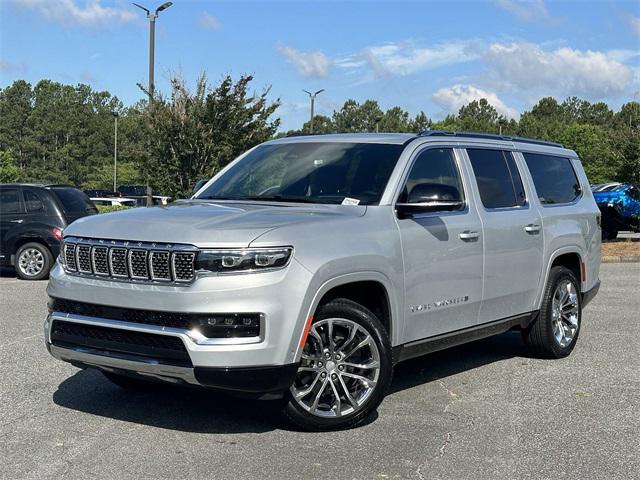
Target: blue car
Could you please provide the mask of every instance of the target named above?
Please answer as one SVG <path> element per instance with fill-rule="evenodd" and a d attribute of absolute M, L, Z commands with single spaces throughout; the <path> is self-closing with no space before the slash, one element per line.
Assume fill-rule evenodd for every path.
<path fill-rule="evenodd" d="M 592 185 L 593 194 L 602 214 L 602 233 L 603 239 L 607 240 L 616 239 L 619 230 L 626 230 L 640 232 L 640 189 L 634 185 L 618 183 L 611 183 L 607 184 Z"/>

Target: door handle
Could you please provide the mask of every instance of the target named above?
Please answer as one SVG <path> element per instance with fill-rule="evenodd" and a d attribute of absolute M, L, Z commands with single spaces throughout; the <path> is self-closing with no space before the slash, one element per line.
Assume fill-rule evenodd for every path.
<path fill-rule="evenodd" d="M 541 228 L 541 226 L 537 224 L 529 224 L 524 227 L 525 232 L 532 234 L 537 234 L 540 232 Z"/>
<path fill-rule="evenodd" d="M 480 232 L 467 230 L 460 233 L 459 234 L 459 238 L 465 241 L 470 241 L 475 240 L 479 238 L 479 233 Z"/>
<path fill-rule="evenodd" d="M 18 220 L 11 220 L 11 223 L 21 223 L 25 220 L 21 219 L 16 219 Z"/>

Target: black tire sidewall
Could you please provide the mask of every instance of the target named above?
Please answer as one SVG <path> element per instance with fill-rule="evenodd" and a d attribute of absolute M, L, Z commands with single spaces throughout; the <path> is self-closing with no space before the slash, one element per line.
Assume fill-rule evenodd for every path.
<path fill-rule="evenodd" d="M 53 256 L 48 247 L 41 243 L 37 242 L 30 242 L 21 246 L 15 254 L 15 263 L 14 268 L 17 274 L 21 279 L 28 280 L 42 280 L 47 278 L 53 263 Z M 38 250 L 42 253 L 44 260 L 43 270 L 39 274 L 32 276 L 25 275 L 21 270 L 18 263 L 20 255 L 29 248 L 34 248 Z"/>
<path fill-rule="evenodd" d="M 567 357 L 575 347 L 581 330 L 582 316 L 582 305 L 580 289 L 580 284 L 572 271 L 564 267 L 553 267 L 550 273 L 548 286 L 545 292 L 545 297 L 543 300 L 543 307 L 541 310 L 541 318 L 537 321 L 545 321 L 544 329 L 546 333 L 545 341 L 547 342 L 552 354 L 557 358 Z M 574 337 L 570 344 L 565 347 L 559 345 L 553 334 L 552 317 L 552 312 L 553 296 L 559 283 L 564 280 L 568 280 L 572 282 L 576 290 L 578 297 L 578 327 Z"/>
<path fill-rule="evenodd" d="M 286 403 L 284 407 L 284 415 L 295 425 L 305 430 L 318 431 L 353 427 L 362 422 L 371 412 L 377 408 L 385 396 L 390 386 L 393 374 L 392 353 L 391 345 L 388 333 L 384 327 L 374 314 L 362 306 L 349 300 L 341 299 L 336 299 L 318 308 L 314 318 L 314 322 L 329 318 L 344 318 L 355 322 L 367 331 L 375 341 L 380 355 L 380 370 L 377 384 L 374 391 L 363 407 L 352 414 L 337 418 L 324 418 L 315 416 L 309 413 L 293 399 L 288 389 L 285 395 Z"/>

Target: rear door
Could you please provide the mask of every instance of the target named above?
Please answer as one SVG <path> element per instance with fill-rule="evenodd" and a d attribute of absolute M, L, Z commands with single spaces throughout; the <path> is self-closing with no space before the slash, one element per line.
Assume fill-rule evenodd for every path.
<path fill-rule="evenodd" d="M 408 193 L 415 185 L 427 183 L 443 184 L 458 189 L 466 203 L 459 211 L 440 211 L 417 214 L 410 218 L 397 220 L 401 240 L 405 273 L 405 320 L 404 342 L 409 342 L 473 326 L 476 324 L 482 297 L 482 270 L 483 242 L 480 218 L 471 197 L 468 179 L 458 151 L 447 147 L 427 147 L 415 155 L 398 201 L 403 204 Z"/>
<path fill-rule="evenodd" d="M 487 148 L 467 148 L 466 152 L 475 178 L 475 192 L 483 225 L 484 241 L 484 292 L 479 317 L 480 324 L 533 311 L 540 277 L 542 273 L 543 251 L 542 221 L 538 209 L 531 205 L 528 199 L 534 197 L 527 184 L 525 188 L 513 151 Z"/>
<path fill-rule="evenodd" d="M 0 186 L 0 262 L 4 263 L 8 263 L 12 254 L 10 238 L 14 229 L 19 228 L 24 221 L 25 216 L 20 194 L 20 188 L 16 186 Z"/>

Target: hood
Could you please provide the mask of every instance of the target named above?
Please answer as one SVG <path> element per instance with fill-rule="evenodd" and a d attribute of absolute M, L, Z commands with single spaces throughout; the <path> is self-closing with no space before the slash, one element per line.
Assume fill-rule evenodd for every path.
<path fill-rule="evenodd" d="M 238 247 L 247 246 L 256 238 L 271 230 L 284 226 L 298 223 L 331 221 L 341 217 L 345 218 L 363 216 L 366 210 L 364 206 L 318 205 L 253 202 L 216 202 L 195 200 L 175 203 L 167 206 L 143 207 L 112 213 L 96 215 L 79 219 L 64 230 L 64 235 L 88 238 L 188 244 L 204 247 Z"/>

